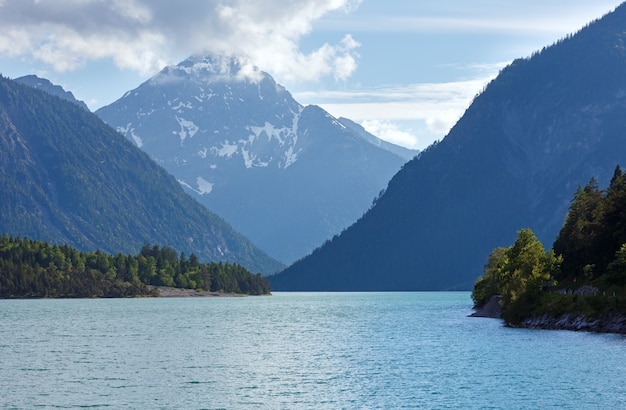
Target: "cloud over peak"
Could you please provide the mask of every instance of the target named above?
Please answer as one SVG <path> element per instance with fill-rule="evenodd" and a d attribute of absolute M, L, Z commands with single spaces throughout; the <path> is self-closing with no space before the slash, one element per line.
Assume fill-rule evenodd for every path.
<path fill-rule="evenodd" d="M 271 73 L 281 81 L 290 82 L 311 81 L 330 75 L 338 80 L 347 79 L 356 69 L 359 43 L 347 34 L 339 44 L 323 44 L 309 53 L 303 53 L 299 47 L 300 40 L 312 31 L 312 22 L 331 12 L 347 13 L 359 5 L 360 0 L 209 0 L 205 1 L 189 0 L 115 0 L 111 1 L 91 0 L 2 0 L 0 4 L 0 55 L 17 56 L 38 61 L 59 72 L 75 70 L 90 61 L 108 59 L 121 69 L 130 69 L 144 74 L 153 74 L 166 65 L 175 63 L 193 54 L 206 51 L 228 55 L 247 55 L 262 69 Z"/>

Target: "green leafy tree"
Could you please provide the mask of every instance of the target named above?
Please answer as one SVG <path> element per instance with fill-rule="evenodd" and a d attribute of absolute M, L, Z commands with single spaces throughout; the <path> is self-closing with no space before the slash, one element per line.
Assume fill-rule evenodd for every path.
<path fill-rule="evenodd" d="M 484 268 L 483 275 L 477 279 L 472 293 L 475 309 L 483 306 L 490 300 L 492 296 L 498 295 L 502 292 L 499 286 L 501 282 L 503 260 L 506 256 L 507 248 L 496 248 L 488 257 L 488 261 Z"/>
<path fill-rule="evenodd" d="M 151 292 L 145 285 L 175 286 L 185 288 L 252 294 L 266 294 L 270 292 L 269 282 L 259 275 L 254 275 L 241 266 L 218 263 L 200 263 L 193 253 L 188 261 L 183 253 L 179 257 L 174 250 L 168 247 L 144 246 L 139 255 L 135 256 L 118 254 L 113 256 L 99 251 L 82 253 L 68 246 L 52 246 L 44 242 L 32 241 L 27 239 L 12 238 L 5 235 L 0 237 L 0 298 L 29 297 L 123 297 L 150 294 Z M 211 283 L 213 277 L 216 283 Z"/>
<path fill-rule="evenodd" d="M 545 289 L 555 285 L 554 277 L 558 272 L 563 258 L 556 257 L 552 250 L 545 252 L 543 246 L 530 229 L 523 229 L 518 232 L 517 240 L 512 246 L 506 249 L 499 248 L 492 252 L 484 271 L 484 275 L 477 280 L 472 296 L 477 306 L 486 303 L 491 296 L 497 294 L 501 295 L 502 317 L 508 324 L 515 325 L 529 315 L 533 307 L 540 298 Z"/>

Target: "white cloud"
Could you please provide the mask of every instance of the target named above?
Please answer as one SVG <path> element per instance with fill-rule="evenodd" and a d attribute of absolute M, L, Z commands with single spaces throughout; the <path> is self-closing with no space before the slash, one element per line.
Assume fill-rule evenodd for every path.
<path fill-rule="evenodd" d="M 416 133 L 411 129 L 404 129 L 398 124 L 393 122 L 374 119 L 375 120 L 363 120 L 360 124 L 365 130 L 383 140 L 402 146 L 410 148 L 416 148 L 420 145 Z"/>
<path fill-rule="evenodd" d="M 602 16 L 619 5 L 619 0 L 598 0 L 591 2 L 587 0 L 577 0 L 546 2 L 545 0 L 534 0 L 495 2 L 491 0 L 428 2 L 410 2 L 395 0 L 389 0 L 383 5 L 370 5 L 368 14 L 361 13 L 361 19 L 345 18 L 326 19 L 324 28 L 349 30 L 353 32 L 363 31 L 440 33 L 479 32 L 483 33 L 535 35 L 539 33 L 555 35 L 556 38 L 576 31 L 589 22 L 590 18 Z M 372 18 L 376 18 L 376 24 L 371 24 Z"/>
<path fill-rule="evenodd" d="M 489 82 L 505 64 L 494 64 L 480 67 L 484 74 L 479 78 L 468 80 L 440 83 L 424 83 L 399 86 L 390 86 L 366 89 L 343 91 L 302 92 L 294 93 L 295 98 L 304 103 L 318 105 L 336 117 L 346 117 L 361 124 L 366 130 L 382 139 L 411 148 L 423 149 L 434 141 L 442 139 L 463 114 L 475 96 L 480 93 Z"/>
<path fill-rule="evenodd" d="M 307 55 L 299 50 L 299 40 L 312 31 L 312 23 L 330 12 L 349 12 L 360 4 L 360 0 L 276 0 L 272 1 L 220 0 L 203 1 L 191 0 L 116 0 L 112 1 L 90 0 L 65 0 L 43 1 L 5 0 L 0 3 L 0 55 L 26 57 L 43 62 L 59 72 L 77 69 L 94 60 L 110 59 L 120 68 L 151 74 L 167 64 L 175 63 L 192 54 L 202 51 L 230 54 L 247 54 L 263 69 L 270 72 L 281 81 L 290 82 L 314 80 L 326 75 L 341 80 L 350 76 L 356 68 L 358 43 L 348 35 L 338 45 L 322 44 Z"/>

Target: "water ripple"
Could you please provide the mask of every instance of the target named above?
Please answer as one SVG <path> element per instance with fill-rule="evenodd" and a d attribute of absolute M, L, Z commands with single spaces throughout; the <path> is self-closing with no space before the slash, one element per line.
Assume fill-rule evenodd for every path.
<path fill-rule="evenodd" d="M 83 408 L 88 407 L 188 409 L 275 408 L 375 408 L 622 408 L 626 400 L 626 384 L 621 376 L 626 368 L 621 359 L 626 349 L 626 339 L 619 336 L 564 332 L 537 331 L 505 328 L 498 320 L 467 318 L 471 305 L 469 293 L 280 293 L 271 297 L 249 298 L 0 301 L 0 408 Z"/>

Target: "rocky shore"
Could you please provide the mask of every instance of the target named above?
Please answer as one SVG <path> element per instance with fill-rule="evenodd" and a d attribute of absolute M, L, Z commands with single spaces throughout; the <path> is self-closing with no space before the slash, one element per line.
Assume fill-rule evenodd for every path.
<path fill-rule="evenodd" d="M 619 315 L 607 315 L 597 319 L 590 319 L 583 315 L 565 314 L 558 317 L 553 317 L 546 315 L 528 318 L 522 321 L 518 327 L 525 328 L 539 329 L 560 330 L 585 331 L 591 332 L 608 333 L 626 334 L 626 317 Z"/>
<path fill-rule="evenodd" d="M 501 311 L 502 311 L 499 301 L 500 303 L 501 296 L 497 295 L 493 295 L 490 299 L 485 305 L 481 307 L 476 309 L 475 312 L 468 316 L 473 317 L 496 318 L 501 318 Z"/>
<path fill-rule="evenodd" d="M 169 287 L 157 286 L 152 287 L 152 289 L 156 289 L 159 293 L 158 297 L 242 297 L 247 295 L 232 294 L 230 293 L 224 293 L 205 291 L 199 291 L 191 289 L 186 289 Z"/>
<path fill-rule="evenodd" d="M 536 317 L 531 317 L 524 320 L 515 327 L 534 329 L 559 330 L 582 331 L 604 333 L 626 334 L 626 316 L 608 314 L 599 318 L 592 319 L 580 314 L 564 314 L 557 317 L 553 317 L 546 314 Z M 488 303 L 475 311 L 470 317 L 501 318 L 500 296 L 495 295 L 491 298 Z"/>

